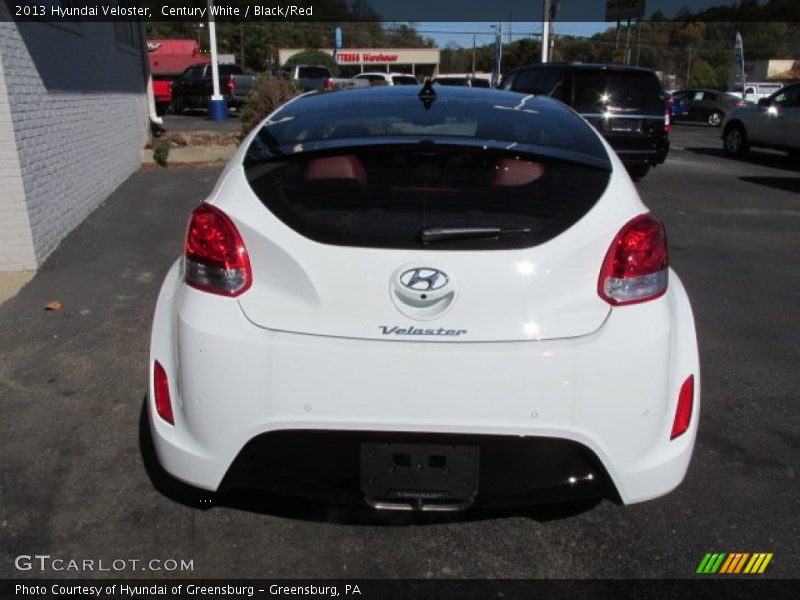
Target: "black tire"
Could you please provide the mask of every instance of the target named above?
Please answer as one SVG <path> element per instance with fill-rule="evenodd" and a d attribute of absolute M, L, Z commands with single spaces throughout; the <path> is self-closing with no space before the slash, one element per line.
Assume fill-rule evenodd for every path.
<path fill-rule="evenodd" d="M 639 180 L 646 176 L 650 169 L 650 164 L 637 164 L 635 165 L 625 165 L 628 171 L 631 178 L 635 181 Z"/>
<path fill-rule="evenodd" d="M 732 156 L 741 157 L 746 155 L 749 151 L 749 143 L 745 129 L 740 123 L 731 123 L 726 129 L 723 136 L 723 148 L 726 154 Z"/>
<path fill-rule="evenodd" d="M 722 112 L 716 110 L 709 113 L 706 120 L 707 124 L 712 127 L 720 127 L 723 121 L 724 115 Z"/>

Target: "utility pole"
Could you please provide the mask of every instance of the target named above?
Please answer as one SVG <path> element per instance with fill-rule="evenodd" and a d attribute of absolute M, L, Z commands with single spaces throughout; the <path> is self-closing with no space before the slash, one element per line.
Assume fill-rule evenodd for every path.
<path fill-rule="evenodd" d="M 693 48 L 689 46 L 688 50 L 689 54 L 688 53 L 688 58 L 687 71 L 685 85 L 686 88 L 690 87 L 690 82 L 689 84 L 691 69 L 692 56 Z"/>
<path fill-rule="evenodd" d="M 550 33 L 550 10 L 551 0 L 543 0 L 542 34 L 541 62 L 545 63 L 549 62 L 549 49 L 550 41 L 549 37 Z"/>
<path fill-rule="evenodd" d="M 214 16 L 212 11 L 213 5 L 213 0 L 208 0 L 208 14 L 209 36 L 211 55 L 212 87 L 213 93 L 208 104 L 208 119 L 214 121 L 220 121 L 228 119 L 228 110 L 227 105 L 223 97 L 220 93 L 219 84 L 219 73 L 216 32 Z"/>
<path fill-rule="evenodd" d="M 477 34 L 473 33 L 472 59 L 472 68 L 471 70 L 472 76 L 474 79 L 476 67 L 476 35 Z"/>

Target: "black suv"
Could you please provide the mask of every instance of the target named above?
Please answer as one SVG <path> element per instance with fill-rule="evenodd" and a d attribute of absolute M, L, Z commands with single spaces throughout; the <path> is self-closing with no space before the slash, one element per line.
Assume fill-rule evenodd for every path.
<path fill-rule="evenodd" d="M 548 63 L 522 67 L 510 72 L 500 85 L 500 89 L 530 94 L 549 95 L 569 105 L 597 128 L 615 150 L 634 178 L 642 178 L 650 168 L 665 161 L 669 147 L 669 121 L 661 85 L 654 71 L 637 67 L 597 64 L 572 63 L 568 64 Z"/>

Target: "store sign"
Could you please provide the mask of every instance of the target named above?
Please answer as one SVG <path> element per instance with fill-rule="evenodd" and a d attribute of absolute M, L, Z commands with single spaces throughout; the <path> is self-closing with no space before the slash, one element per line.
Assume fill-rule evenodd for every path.
<path fill-rule="evenodd" d="M 398 55 L 395 54 L 348 52 L 340 52 L 337 56 L 337 62 L 341 64 L 381 63 L 398 63 Z"/>

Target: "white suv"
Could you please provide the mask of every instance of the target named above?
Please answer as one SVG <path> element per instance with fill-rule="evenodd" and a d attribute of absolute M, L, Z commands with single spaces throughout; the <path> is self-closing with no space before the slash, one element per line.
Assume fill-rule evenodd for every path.
<path fill-rule="evenodd" d="M 726 153 L 736 156 L 744 156 L 752 146 L 770 148 L 787 151 L 791 157 L 800 157 L 800 83 L 779 90 L 767 98 L 759 100 L 758 105 L 736 108 L 727 114 L 723 126 L 722 138 L 724 142 L 723 147 Z"/>
<path fill-rule="evenodd" d="M 419 85 L 419 81 L 413 75 L 401 73 L 367 72 L 354 76 L 353 79 L 360 80 L 369 80 L 370 86 L 377 85 Z"/>

